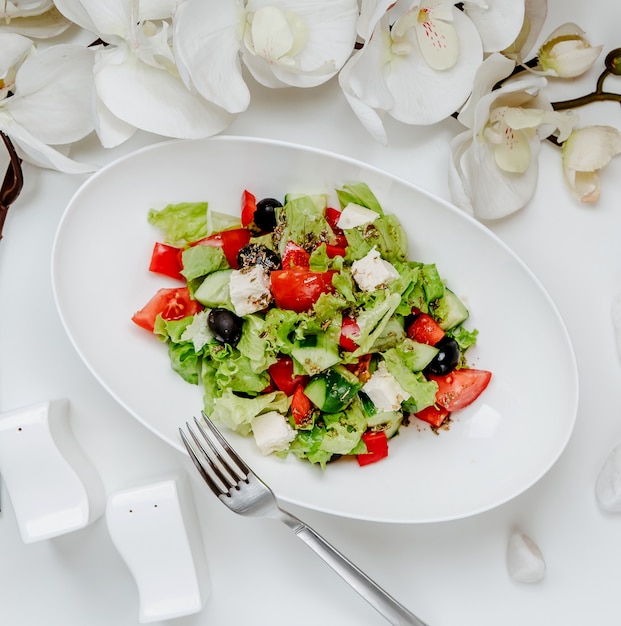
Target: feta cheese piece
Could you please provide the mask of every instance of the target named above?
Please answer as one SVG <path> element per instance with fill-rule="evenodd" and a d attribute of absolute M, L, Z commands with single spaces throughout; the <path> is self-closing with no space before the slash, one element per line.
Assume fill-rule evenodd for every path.
<path fill-rule="evenodd" d="M 209 328 L 208 321 L 209 310 L 206 309 L 195 314 L 193 320 L 185 329 L 181 335 L 180 339 L 183 341 L 190 341 L 193 343 L 194 349 L 197 353 L 210 341 L 215 337 Z"/>
<path fill-rule="evenodd" d="M 258 415 L 252 421 L 252 429 L 255 441 L 262 454 L 267 455 L 275 451 L 285 450 L 289 444 L 295 437 L 295 431 L 290 425 L 285 416 L 275 411 L 271 411 Z"/>
<path fill-rule="evenodd" d="M 366 256 L 352 263 L 352 275 L 361 290 L 367 292 L 371 292 L 383 287 L 399 277 L 399 274 L 392 264 L 382 259 L 375 246 L 367 253 Z"/>
<path fill-rule="evenodd" d="M 263 309 L 272 301 L 272 295 L 270 289 L 270 283 L 269 274 L 262 265 L 256 265 L 251 267 L 238 270 L 233 270 L 230 277 L 229 287 L 230 299 L 235 309 L 235 313 L 240 317 L 254 313 Z"/>
<path fill-rule="evenodd" d="M 364 225 L 372 222 L 380 216 L 377 212 L 355 203 L 349 203 L 342 211 L 336 226 L 342 229 L 349 229 Z"/>
<path fill-rule="evenodd" d="M 403 401 L 408 399 L 412 394 L 403 389 L 399 383 L 387 369 L 385 362 L 381 361 L 376 370 L 367 382 L 363 385 L 362 389 L 371 400 L 377 409 L 384 411 L 390 411 L 399 410 Z"/>

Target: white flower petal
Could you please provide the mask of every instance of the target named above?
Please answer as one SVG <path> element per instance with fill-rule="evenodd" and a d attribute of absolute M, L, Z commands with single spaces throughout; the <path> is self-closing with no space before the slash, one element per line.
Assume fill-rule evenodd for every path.
<path fill-rule="evenodd" d="M 530 146 L 532 154 L 530 162 L 525 172 L 518 174 L 509 172 L 505 172 L 497 167 L 494 154 L 490 146 L 483 142 L 474 141 L 468 149 L 464 151 L 461 160 L 461 167 L 463 174 L 468 181 L 473 211 L 475 217 L 482 220 L 490 220 L 502 218 L 524 207 L 532 198 L 536 189 L 539 169 L 537 156 L 540 148 L 540 141 L 532 142 Z"/>
<path fill-rule="evenodd" d="M 178 6 L 183 3 L 183 0 L 140 0 L 139 4 L 138 21 L 153 20 L 164 20 L 172 18 L 176 11 Z"/>
<path fill-rule="evenodd" d="M 356 23 L 358 15 L 357 0 L 332 0 L 328 3 L 312 2 L 305 0 L 250 0 L 247 9 L 251 13 L 267 6 L 277 7 L 287 15 L 291 24 L 295 23 L 294 16 L 306 25 L 307 37 L 302 48 L 299 35 L 294 37 L 291 50 L 276 61 L 269 62 L 264 54 L 255 56 L 249 47 L 245 45 L 242 54 L 243 60 L 253 75 L 260 83 L 270 87 L 286 85 L 300 87 L 313 87 L 324 83 L 337 73 L 350 56 L 353 50 L 356 36 Z M 269 74 L 273 74 L 276 80 L 272 80 Z"/>
<path fill-rule="evenodd" d="M 56 7 L 52 7 L 42 13 L 23 17 L 12 17 L 9 23 L 0 24 L 0 30 L 17 33 L 29 37 L 36 39 L 45 39 L 55 37 L 61 34 L 67 30 L 72 23 L 60 13 Z M 2 18 L 0 11 L 0 19 Z"/>
<path fill-rule="evenodd" d="M 523 24 L 519 34 L 511 45 L 504 49 L 503 53 L 510 58 L 518 63 L 522 62 L 530 56 L 533 50 L 547 16 L 547 0 L 525 0 L 524 5 L 525 12 Z"/>
<path fill-rule="evenodd" d="M 96 97 L 96 106 L 95 129 L 101 145 L 105 148 L 112 148 L 120 145 L 132 137 L 137 130 L 137 128 L 113 115 L 103 103 L 100 98 Z"/>
<path fill-rule="evenodd" d="M 464 5 L 464 11 L 475 24 L 483 42 L 483 48 L 486 53 L 498 52 L 508 47 L 515 41 L 519 34 L 524 20 L 525 12 L 524 0 L 487 0 L 485 4 L 465 0 Z"/>
<path fill-rule="evenodd" d="M 360 12 L 357 24 L 357 31 L 359 36 L 365 41 L 369 39 L 376 25 L 393 4 L 396 0 L 361 0 L 360 5 Z"/>
<path fill-rule="evenodd" d="M 450 156 L 448 172 L 448 183 L 452 202 L 467 213 L 473 216 L 474 210 L 472 206 L 470 185 L 468 177 L 462 166 L 462 160 L 465 152 L 471 147 L 473 140 L 471 131 L 464 131 L 453 138 L 450 143 Z"/>
<path fill-rule="evenodd" d="M 83 28 L 97 34 L 105 41 L 110 42 L 118 38 L 123 38 L 128 35 L 131 16 L 131 2 L 126 0 L 68 0 L 55 0 L 56 6 L 63 15 Z"/>
<path fill-rule="evenodd" d="M 94 127 L 92 106 L 94 97 L 92 71 L 94 56 L 93 51 L 82 46 L 65 44 L 51 47 L 26 60 L 17 74 L 15 85 L 15 95 L 4 102 L 5 107 L 16 121 L 43 142 L 47 144 L 59 144 L 70 143 L 82 138 L 92 131 Z"/>
<path fill-rule="evenodd" d="M 501 80 L 509 76 L 515 67 L 515 62 L 498 53 L 494 53 L 487 57 L 477 70 L 473 84 L 471 95 L 459 114 L 457 119 L 468 128 L 472 128 L 474 124 L 474 111 L 478 102 L 485 94 L 489 94 L 494 86 Z"/>
<path fill-rule="evenodd" d="M 414 27 L 422 56 L 431 68 L 437 70 L 446 70 L 455 66 L 460 53 L 460 46 L 459 37 L 453 24 L 453 15 L 451 3 L 424 2 L 408 14 L 414 14 Z M 395 23 L 395 28 L 397 27 L 402 18 Z"/>
<path fill-rule="evenodd" d="M 207 3 L 202 0 L 190 0 L 181 4 L 175 15 L 174 24 L 175 55 L 178 68 L 187 86 L 195 88 L 206 99 L 232 113 L 244 111 L 250 103 L 250 93 L 241 73 L 240 44 L 243 31 L 244 17 L 243 8 L 236 2 L 218 2 L 214 4 Z"/>
<path fill-rule="evenodd" d="M 57 170 L 66 173 L 75 174 L 92 172 L 99 168 L 95 165 L 81 163 L 70 158 L 41 141 L 30 133 L 24 128 L 12 121 L 8 125 L 3 124 L 4 117 L 0 110 L 0 127 L 11 139 L 21 157 L 37 166 Z"/>
<path fill-rule="evenodd" d="M 483 60 L 482 45 L 476 29 L 470 20 L 461 11 L 454 9 L 454 24 L 459 37 L 459 48 L 460 52 L 457 62 L 452 68 L 442 71 L 437 71 L 431 68 L 415 48 L 409 53 L 393 60 L 391 70 L 386 79 L 389 88 L 396 102 L 388 114 L 403 123 L 424 125 L 432 124 L 445 119 L 461 107 L 469 96 L 476 72 Z"/>
<path fill-rule="evenodd" d="M 196 138 L 209 136 L 221 132 L 233 122 L 235 116 L 208 102 L 201 97 L 190 93 L 179 78 L 166 71 L 142 63 L 128 51 L 112 50 L 112 55 L 102 55 L 95 70 L 95 81 L 97 92 L 103 103 L 112 113 L 127 123 L 143 130 L 168 137 L 183 138 Z"/>
<path fill-rule="evenodd" d="M 621 153 L 621 133 L 614 127 L 600 125 L 602 126 L 589 126 L 575 130 L 563 146 L 563 161 L 569 168 L 580 171 L 596 171 L 608 164 L 613 157 Z"/>
<path fill-rule="evenodd" d="M 29 55 L 35 53 L 35 48 L 31 40 L 19 34 L 6 32 L 0 32 L 0 100 L 4 99 L 14 88 L 14 82 L 17 69 Z"/>

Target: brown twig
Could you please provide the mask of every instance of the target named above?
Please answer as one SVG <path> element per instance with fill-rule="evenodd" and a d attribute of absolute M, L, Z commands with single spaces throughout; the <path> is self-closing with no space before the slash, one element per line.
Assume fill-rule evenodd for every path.
<path fill-rule="evenodd" d="M 10 159 L 10 163 L 0 189 L 0 239 L 2 239 L 4 225 L 9 208 L 19 195 L 23 187 L 23 176 L 21 164 L 21 160 L 17 154 L 13 145 L 9 137 L 0 130 L 0 136 L 8 152 Z"/>

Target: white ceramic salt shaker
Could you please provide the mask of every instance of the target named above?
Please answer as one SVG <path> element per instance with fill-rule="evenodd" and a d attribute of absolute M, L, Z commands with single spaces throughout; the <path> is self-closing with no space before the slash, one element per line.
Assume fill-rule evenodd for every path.
<path fill-rule="evenodd" d="M 163 479 L 118 491 L 109 497 L 106 512 L 106 520 L 112 541 L 127 565 L 137 585 L 139 593 L 139 623 L 167 620 L 199 612 L 203 608 L 211 590 L 207 561 L 191 491 L 186 476 L 175 475 Z"/>
<path fill-rule="evenodd" d="M 99 476 L 79 446 L 72 433 L 69 417 L 69 404 L 66 398 L 42 402 L 0 414 L 0 473 L 5 481 L 23 542 L 29 543 L 57 536 L 83 528 L 102 515 L 105 507 L 105 493 Z"/>

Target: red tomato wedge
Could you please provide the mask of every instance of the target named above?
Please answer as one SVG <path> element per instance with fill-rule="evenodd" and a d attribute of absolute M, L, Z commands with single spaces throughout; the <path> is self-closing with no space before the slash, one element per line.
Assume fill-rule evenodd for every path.
<path fill-rule="evenodd" d="M 293 394 L 297 386 L 301 384 L 305 385 L 310 377 L 303 375 L 294 375 L 293 364 L 293 360 L 289 357 L 281 357 L 276 362 L 269 366 L 268 371 L 273 381 L 277 388 L 288 396 Z"/>
<path fill-rule="evenodd" d="M 284 248 L 282 258 L 282 269 L 290 269 L 294 267 L 308 268 L 310 263 L 310 254 L 303 248 L 292 241 L 288 241 Z"/>
<path fill-rule="evenodd" d="M 293 394 L 291 405 L 291 413 L 296 425 L 301 426 L 311 419 L 313 410 L 310 399 L 304 394 L 304 387 L 300 384 L 296 388 Z"/>
<path fill-rule="evenodd" d="M 341 211 L 330 207 L 328 207 L 325 212 L 325 217 L 335 236 L 336 240 L 334 246 L 335 249 L 343 250 L 347 247 L 348 243 L 343 230 L 337 226 L 337 224 L 341 215 Z M 328 254 L 330 257 L 330 250 L 328 250 Z M 344 254 L 340 255 L 344 257 Z"/>
<path fill-rule="evenodd" d="M 155 321 L 158 314 L 165 320 L 174 320 L 181 319 L 187 316 L 193 315 L 203 309 L 202 305 L 190 297 L 189 290 L 185 287 L 179 288 L 163 288 L 158 290 L 145 306 L 134 314 L 131 319 L 135 323 L 139 326 L 153 333 Z"/>
<path fill-rule="evenodd" d="M 334 271 L 320 272 L 313 272 L 303 268 L 293 268 L 284 270 L 276 270 L 271 272 L 271 290 L 276 304 L 279 308 L 301 312 L 308 311 L 322 294 L 335 292 L 332 282 Z"/>
<path fill-rule="evenodd" d="M 434 345 L 444 337 L 445 332 L 431 316 L 425 313 L 418 313 L 415 317 L 407 329 L 407 336 L 414 341 L 430 345 Z"/>
<path fill-rule="evenodd" d="M 155 242 L 149 267 L 149 271 L 181 280 L 185 280 L 180 272 L 182 268 L 180 258 L 181 248 L 176 247 L 160 242 Z"/>
<path fill-rule="evenodd" d="M 362 435 L 362 439 L 367 447 L 367 453 L 357 455 L 357 460 L 360 466 L 364 466 L 379 461 L 388 456 L 388 442 L 386 434 L 384 431 L 367 431 Z"/>
<path fill-rule="evenodd" d="M 436 398 L 437 404 L 451 412 L 462 409 L 474 402 L 487 387 L 492 377 L 491 371 L 465 368 L 463 369 L 455 370 L 446 375 L 442 376 L 429 375 L 428 378 L 434 381 L 438 384 L 438 390 L 436 394 Z"/>
<path fill-rule="evenodd" d="M 430 406 L 415 414 L 416 417 L 428 423 L 435 428 L 439 428 L 450 413 L 449 410 L 443 407 Z"/>
<path fill-rule="evenodd" d="M 245 228 L 238 228 L 223 231 L 209 236 L 192 243 L 191 245 L 203 245 L 208 246 L 221 247 L 229 265 L 234 269 L 238 269 L 238 265 L 237 256 L 241 248 L 249 243 L 251 236 L 250 231 Z"/>
<path fill-rule="evenodd" d="M 347 317 L 343 317 L 342 321 L 341 330 L 339 341 L 339 345 L 345 350 L 351 352 L 355 351 L 358 347 L 356 340 L 360 333 L 360 329 L 358 324 L 354 319 Z"/>
<path fill-rule="evenodd" d="M 242 193 L 241 208 L 241 220 L 242 226 L 247 227 L 253 222 L 256 209 L 256 198 L 253 194 L 246 190 Z"/>

